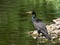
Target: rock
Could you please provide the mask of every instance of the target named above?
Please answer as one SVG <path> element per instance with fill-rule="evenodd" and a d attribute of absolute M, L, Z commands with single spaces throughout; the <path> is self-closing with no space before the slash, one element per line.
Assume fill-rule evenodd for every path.
<path fill-rule="evenodd" d="M 58 38 L 59 37 L 60 39 L 60 18 L 56 18 L 58 19 L 54 19 L 53 22 L 56 22 L 54 24 L 46 25 L 47 30 L 49 35 L 51 35 L 52 39 Z M 34 31 L 31 31 L 27 34 L 31 35 L 35 40 L 37 38 L 38 34 L 38 33 L 35 29 Z M 42 36 L 39 37 L 41 38 Z M 39 34 L 41 35 L 43 34 Z M 46 39 L 45 37 L 44 39 Z"/>
<path fill-rule="evenodd" d="M 33 31 L 28 32 L 28 35 L 30 35 L 34 38 L 32 39 L 36 39 L 38 35 L 38 32 L 35 30 Z"/>
<path fill-rule="evenodd" d="M 56 23 L 54 24 L 60 24 L 60 18 L 56 18 L 58 19 L 55 19 L 52 21 Z"/>
<path fill-rule="evenodd" d="M 55 29 L 56 29 L 56 25 L 54 24 L 50 24 L 52 25 L 46 25 L 47 31 L 50 32 Z"/>
<path fill-rule="evenodd" d="M 38 40 L 39 43 L 44 43 L 49 42 L 47 41 L 49 40 L 44 37 L 39 37 Z"/>
<path fill-rule="evenodd" d="M 58 37 L 56 33 L 50 33 L 50 35 L 52 38 L 53 39 L 57 38 Z"/>
<path fill-rule="evenodd" d="M 60 24 L 56 24 L 56 28 L 59 29 L 60 28 Z"/>
<path fill-rule="evenodd" d="M 56 34 L 60 33 L 60 30 L 53 30 L 55 31 L 51 31 L 51 33 L 55 33 Z"/>
<path fill-rule="evenodd" d="M 28 32 L 28 35 L 30 35 L 34 38 L 32 39 L 36 39 L 38 37 L 38 33 L 37 30 L 32 31 Z M 40 36 L 43 34 L 41 33 L 40 33 Z M 41 37 L 40 37 L 40 38 L 41 38 Z"/>
<path fill-rule="evenodd" d="M 59 30 L 60 28 L 60 18 L 56 19 L 54 19 L 53 22 L 56 22 L 54 24 L 46 25 L 46 27 L 49 33 L 50 32 L 54 30 Z"/>
<path fill-rule="evenodd" d="M 60 41 L 60 38 L 59 39 Z"/>
<path fill-rule="evenodd" d="M 38 33 L 35 29 L 35 31 L 33 31 L 32 36 L 35 40 L 36 39 L 38 35 Z"/>
<path fill-rule="evenodd" d="M 51 31 L 50 34 L 53 40 L 54 39 L 60 37 L 60 30 L 53 30 L 55 31 Z"/>

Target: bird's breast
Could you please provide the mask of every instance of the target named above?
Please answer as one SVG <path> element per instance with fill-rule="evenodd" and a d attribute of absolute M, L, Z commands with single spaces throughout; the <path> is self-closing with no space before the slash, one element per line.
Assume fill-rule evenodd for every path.
<path fill-rule="evenodd" d="M 33 22 L 34 27 L 38 30 L 40 29 L 38 26 L 36 22 Z"/>

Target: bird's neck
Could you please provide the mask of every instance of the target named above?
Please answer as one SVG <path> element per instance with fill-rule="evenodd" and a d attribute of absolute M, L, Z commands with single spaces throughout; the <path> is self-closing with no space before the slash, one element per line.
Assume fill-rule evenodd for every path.
<path fill-rule="evenodd" d="M 36 17 L 36 14 L 33 14 L 32 17 L 32 21 L 35 21 Z"/>

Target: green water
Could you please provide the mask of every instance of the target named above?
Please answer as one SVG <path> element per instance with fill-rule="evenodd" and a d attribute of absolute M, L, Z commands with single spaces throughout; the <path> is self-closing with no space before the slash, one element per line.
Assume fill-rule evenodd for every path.
<path fill-rule="evenodd" d="M 47 2 L 44 0 L 0 0 L 0 45 L 37 45 L 36 40 L 35 40 L 30 36 L 27 34 L 27 32 L 33 30 L 34 29 L 33 25 L 31 21 L 31 17 L 33 17 L 31 15 L 24 13 L 28 11 L 35 10 L 37 13 L 37 18 L 44 20 L 42 21 L 45 22 L 47 24 L 49 24 L 53 22 L 51 21 L 55 18 L 59 18 L 60 17 L 60 13 L 58 12 L 60 12 L 59 3 L 60 5 L 59 0 L 55 1 L 56 0 L 51 1 L 47 1 Z M 53 44 L 49 42 L 42 44 L 39 45 L 59 45 L 59 43 Z"/>

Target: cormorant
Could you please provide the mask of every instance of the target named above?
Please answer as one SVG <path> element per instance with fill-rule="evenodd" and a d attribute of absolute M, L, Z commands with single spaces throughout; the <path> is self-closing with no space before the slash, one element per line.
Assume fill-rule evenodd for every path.
<path fill-rule="evenodd" d="M 25 12 L 28 13 L 32 14 L 32 21 L 35 28 L 36 31 L 37 29 L 39 35 L 41 33 L 49 40 L 51 40 L 51 38 L 48 34 L 48 33 L 45 23 L 43 23 L 41 19 L 37 19 L 36 16 L 36 12 L 35 11 L 31 11 L 29 12 Z"/>

